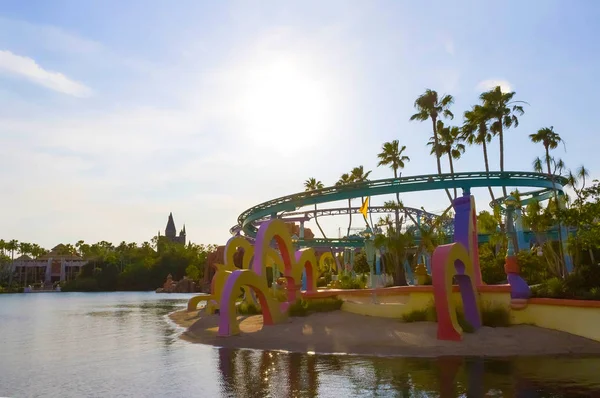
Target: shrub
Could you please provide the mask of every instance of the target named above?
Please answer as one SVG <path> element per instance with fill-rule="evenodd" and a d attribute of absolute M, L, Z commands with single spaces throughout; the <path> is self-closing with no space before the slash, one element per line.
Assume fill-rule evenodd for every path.
<path fill-rule="evenodd" d="M 305 301 L 307 304 L 307 309 L 312 312 L 329 312 L 339 310 L 341 309 L 343 302 L 344 301 L 335 297 L 334 298 L 314 299 L 310 299 Z"/>
<path fill-rule="evenodd" d="M 260 314 L 262 313 L 261 309 L 254 304 L 244 301 L 238 305 L 237 308 L 237 312 L 242 315 L 255 315 Z"/>
<path fill-rule="evenodd" d="M 339 288 L 342 289 L 364 289 L 366 284 L 361 278 L 353 278 L 352 276 L 348 275 L 344 275 L 340 277 L 339 282 Z"/>
<path fill-rule="evenodd" d="M 92 292 L 100 290 L 97 283 L 96 279 L 89 277 L 79 277 L 75 279 L 64 283 L 61 287 L 61 291 L 66 292 Z"/>
<path fill-rule="evenodd" d="M 551 276 L 550 270 L 546 258 L 530 251 L 519 251 L 517 254 L 517 261 L 520 267 L 520 275 L 530 284 L 537 284 L 542 282 Z"/>
<path fill-rule="evenodd" d="M 341 309 L 343 301 L 335 297 L 334 298 L 316 299 L 309 299 L 307 300 L 301 299 L 297 301 L 290 306 L 288 310 L 290 316 L 298 317 L 302 316 L 306 316 L 312 313 L 319 312 L 328 312 L 335 311 Z"/>
<path fill-rule="evenodd" d="M 288 309 L 288 313 L 290 316 L 297 317 L 307 316 L 308 314 L 308 310 L 306 301 L 302 300 L 297 300 L 297 301 L 290 305 Z"/>
<path fill-rule="evenodd" d="M 500 306 L 483 305 L 482 310 L 481 308 L 482 324 L 483 326 L 494 327 L 506 327 L 510 326 L 510 313 L 508 309 Z"/>
<path fill-rule="evenodd" d="M 600 267 L 594 266 L 580 266 L 576 271 L 565 278 L 564 280 L 556 277 L 550 279 L 536 286 L 532 287 L 532 297 L 569 299 L 592 300 L 600 300 Z"/>
<path fill-rule="evenodd" d="M 484 244 L 479 248 L 480 260 L 480 267 L 482 275 L 482 279 L 489 284 L 497 284 L 506 283 L 507 278 L 504 269 L 504 255 L 495 255 L 490 244 Z"/>
<path fill-rule="evenodd" d="M 423 322 L 428 320 L 428 310 L 426 309 L 421 309 L 417 310 L 412 310 L 412 311 L 402 315 L 402 318 L 404 322 Z"/>
<path fill-rule="evenodd" d="M 481 311 L 482 323 L 483 326 L 496 327 L 506 327 L 510 326 L 510 315 L 509 310 L 501 306 L 482 305 Z M 403 322 L 421 322 L 426 321 L 433 322 L 437 322 L 437 315 L 435 307 L 433 303 L 430 303 L 426 308 L 422 309 L 414 310 L 408 313 L 402 315 Z M 465 333 L 470 333 L 474 332 L 474 328 L 468 323 L 465 317 L 463 308 L 459 307 L 457 310 L 457 321 Z"/>

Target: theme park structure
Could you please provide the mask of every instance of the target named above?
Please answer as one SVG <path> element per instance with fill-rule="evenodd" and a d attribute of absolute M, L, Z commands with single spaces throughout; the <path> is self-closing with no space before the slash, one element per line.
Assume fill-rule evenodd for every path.
<path fill-rule="evenodd" d="M 194 297 L 188 302 L 188 310 L 195 310 L 199 302 L 207 301 L 206 312 L 220 314 L 218 335 L 227 336 L 239 334 L 236 306 L 241 295 L 246 302 L 259 304 L 265 326 L 283 322 L 288 316 L 288 309 L 301 298 L 310 299 L 334 296 L 344 298 L 371 295 L 409 295 L 408 303 L 398 306 L 380 306 L 375 298 L 371 303 L 344 302 L 343 310 L 367 315 L 397 317 L 408 311 L 423 307 L 433 299 L 437 315 L 439 340 L 461 340 L 463 331 L 457 321 L 456 308 L 462 302 L 466 320 L 475 331 L 481 327 L 481 296 L 525 315 L 515 315 L 516 322 L 529 323 L 543 311 L 536 309 L 527 312 L 531 299 L 529 285 L 520 277 L 516 256 L 517 250 L 529 250 L 529 246 L 520 234 L 520 209 L 515 198 L 510 196 L 498 200 L 490 205 L 500 205 L 505 217 L 506 232 L 509 236 L 505 267 L 508 285 L 487 286 L 482 280 L 479 262 L 476 206 L 471 190 L 476 187 L 501 186 L 538 188 L 521 196 L 520 204 L 525 204 L 532 200 L 545 200 L 556 194 L 562 197 L 565 179 L 559 176 L 525 172 L 491 172 L 487 173 L 459 173 L 452 175 L 430 175 L 371 181 L 327 188 L 283 197 L 259 204 L 242 213 L 232 231 L 236 235 L 227 242 L 223 264 L 216 264 L 216 272 L 211 283 L 211 294 Z M 317 289 L 317 247 L 328 248 L 318 259 L 321 263 L 333 259 L 334 250 L 364 246 L 370 269 L 378 256 L 372 249 L 373 236 L 366 236 L 361 242 L 356 239 L 314 239 L 312 243 L 300 237 L 292 236 L 285 222 L 300 222 L 300 235 L 307 217 L 297 214 L 298 209 L 306 206 L 354 198 L 406 192 L 434 190 L 457 187 L 462 189 L 462 196 L 453 200 L 454 220 L 452 224 L 453 238 L 451 243 L 438 246 L 432 254 L 430 271 L 433 286 L 410 286 L 349 290 Z M 236 267 L 233 260 L 235 252 L 243 248 L 242 268 Z M 269 287 L 266 269 L 273 266 L 276 283 Z M 419 217 L 433 217 L 433 215 L 410 208 Z M 572 262 L 566 256 L 567 271 L 571 272 Z"/>

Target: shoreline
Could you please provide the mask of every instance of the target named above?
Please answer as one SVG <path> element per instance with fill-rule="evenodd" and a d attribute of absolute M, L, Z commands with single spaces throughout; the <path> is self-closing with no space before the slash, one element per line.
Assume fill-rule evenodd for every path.
<path fill-rule="evenodd" d="M 575 356 L 600 355 L 600 342 L 563 332 L 526 325 L 519 325 L 503 328 L 483 327 L 475 333 L 465 333 L 461 342 L 437 340 L 437 324 L 433 322 L 422 322 L 406 323 L 396 319 L 371 317 L 340 311 L 312 314 L 306 317 L 292 317 L 282 324 L 263 327 L 261 315 L 239 316 L 241 334 L 224 338 L 217 336 L 219 315 L 206 315 L 201 310 L 189 312 L 184 309 L 168 313 L 169 320 L 186 330 L 180 334 L 180 338 L 191 343 L 211 345 L 216 347 L 331 355 L 429 358 L 459 356 L 464 357 L 482 357 Z"/>

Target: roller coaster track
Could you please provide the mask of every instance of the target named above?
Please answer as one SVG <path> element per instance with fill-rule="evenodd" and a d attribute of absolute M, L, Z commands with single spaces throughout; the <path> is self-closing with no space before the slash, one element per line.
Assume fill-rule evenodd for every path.
<path fill-rule="evenodd" d="M 308 221 L 314 218 L 319 218 L 327 216 L 335 216 L 353 214 L 360 214 L 360 207 L 341 207 L 339 208 L 328 208 L 324 209 L 289 212 L 278 215 L 278 217 L 285 221 L 287 219 L 292 219 L 296 220 L 303 217 Z M 399 213 L 405 215 L 410 214 L 413 216 L 422 217 L 426 220 L 434 219 L 439 217 L 439 215 L 425 211 L 425 210 L 408 207 L 399 208 Z M 385 206 L 371 206 L 368 210 L 369 213 L 376 214 L 391 214 L 395 213 L 395 210 Z M 253 222 L 253 226 L 257 228 L 259 224 L 270 219 L 271 217 L 267 216 Z M 236 225 L 230 229 L 230 234 L 235 235 L 240 229 L 239 225 Z"/>
<path fill-rule="evenodd" d="M 244 211 L 238 218 L 238 225 L 231 229 L 234 233 L 242 232 L 249 238 L 256 236 L 257 228 L 256 223 L 267 218 L 274 218 L 306 206 L 363 197 L 400 193 L 459 188 L 468 194 L 472 188 L 483 187 L 524 187 L 543 188 L 543 192 L 553 188 L 552 180 L 547 174 L 530 172 L 506 171 L 504 172 L 474 172 L 436 175 L 438 174 L 413 176 L 369 181 L 338 186 L 334 186 L 307 192 L 302 192 L 270 200 L 257 205 Z M 351 238 L 343 239 L 313 239 L 310 245 L 315 246 L 319 245 L 332 247 L 354 245 Z M 553 176 L 555 189 L 561 192 L 568 179 L 561 176 Z M 299 243 L 303 245 L 309 245 L 308 240 Z"/>
<path fill-rule="evenodd" d="M 554 190 L 550 188 L 543 189 L 534 191 L 519 193 L 520 202 L 520 206 L 525 206 L 534 201 L 541 201 L 551 199 L 554 195 Z M 505 211 L 504 201 L 509 197 L 507 196 L 503 197 L 497 198 L 495 200 L 490 202 L 489 206 L 493 208 L 496 206 L 500 207 L 501 211 Z M 557 184 L 557 195 L 560 196 L 564 195 L 563 191 L 559 189 Z"/>

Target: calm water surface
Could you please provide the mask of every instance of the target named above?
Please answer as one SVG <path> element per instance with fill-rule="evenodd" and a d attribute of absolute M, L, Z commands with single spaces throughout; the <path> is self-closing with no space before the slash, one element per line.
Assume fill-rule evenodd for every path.
<path fill-rule="evenodd" d="M 160 295 L 153 293 L 42 293 L 38 294 L 0 295 L 0 396 L 19 397 L 186 397 L 190 396 L 211 397 L 227 396 L 236 397 L 315 397 L 385 396 L 412 397 L 496 396 L 515 397 L 600 397 L 600 358 L 525 358 L 509 360 L 450 358 L 431 360 L 295 354 L 241 350 L 229 350 L 184 342 L 178 336 L 182 331 L 165 318 L 168 313 L 184 305 L 190 295 Z"/>

